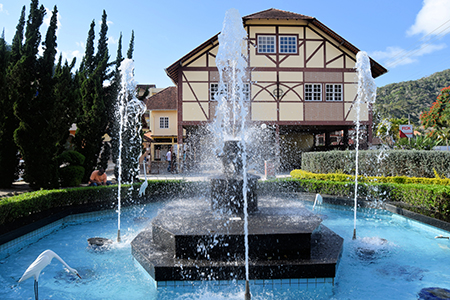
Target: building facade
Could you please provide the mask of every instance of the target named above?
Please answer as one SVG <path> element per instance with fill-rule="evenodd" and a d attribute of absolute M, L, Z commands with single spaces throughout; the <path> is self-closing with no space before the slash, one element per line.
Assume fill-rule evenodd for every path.
<path fill-rule="evenodd" d="M 273 129 L 276 142 L 280 149 L 278 153 L 283 161 L 298 161 L 298 151 L 308 151 L 321 148 L 317 141 L 323 140 L 322 149 L 345 148 L 352 144 L 349 132 L 354 126 L 356 119 L 355 104 L 358 80 L 355 66 L 358 49 L 315 18 L 299 14 L 274 9 L 270 9 L 243 17 L 243 25 L 248 34 L 248 81 L 249 109 L 252 123 L 265 124 Z M 177 96 L 178 144 L 183 144 L 182 128 L 191 131 L 211 121 L 214 117 L 216 103 L 214 96 L 219 80 L 219 74 L 215 62 L 219 45 L 217 34 L 177 61 L 166 69 L 167 74 L 178 87 Z M 372 115 L 371 108 L 366 104 L 361 106 L 360 123 L 366 130 L 365 143 L 371 143 L 371 133 Z M 374 79 L 388 71 L 371 58 L 371 70 Z M 332 145 L 334 136 L 339 136 L 338 145 Z"/>
<path fill-rule="evenodd" d="M 172 148 L 177 151 L 178 136 L 177 101 L 177 87 L 172 86 L 160 90 L 144 100 L 146 104 L 147 110 L 145 114 L 145 120 L 148 127 L 145 136 L 152 139 L 148 146 L 150 155 L 154 166 L 158 166 L 158 161 L 165 165 L 165 156 L 169 149 Z M 183 132 L 181 132 L 181 138 L 183 138 Z"/>

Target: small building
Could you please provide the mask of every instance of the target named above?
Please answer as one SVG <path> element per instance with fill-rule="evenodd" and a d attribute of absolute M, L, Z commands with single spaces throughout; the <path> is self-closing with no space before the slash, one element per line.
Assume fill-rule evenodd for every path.
<path fill-rule="evenodd" d="M 144 100 L 147 108 L 145 115 L 146 124 L 148 125 L 147 131 L 144 136 L 145 141 L 149 142 L 150 151 L 152 162 L 155 162 L 154 167 L 159 162 L 165 162 L 165 154 L 168 152 L 169 148 L 173 148 L 175 152 L 178 150 L 176 146 L 178 141 L 178 135 L 177 104 L 177 87 L 172 86 L 170 87 L 164 88 L 152 95 L 151 95 Z M 181 132 L 181 137 L 183 137 L 183 132 Z"/>
<path fill-rule="evenodd" d="M 243 17 L 243 25 L 248 34 L 248 70 L 251 70 L 248 80 L 249 106 L 251 121 L 273 129 L 280 160 L 292 165 L 299 161 L 299 151 L 309 151 L 323 149 L 351 147 L 349 132 L 354 126 L 356 115 L 354 104 L 357 97 L 357 87 L 358 81 L 355 65 L 359 49 L 315 18 L 295 13 L 274 9 L 269 9 Z M 183 145 L 183 129 L 187 131 L 188 137 L 200 127 L 212 121 L 214 117 L 216 103 L 214 96 L 219 80 L 219 74 L 215 61 L 219 46 L 217 34 L 172 64 L 165 71 L 177 86 L 178 132 L 177 144 Z M 366 131 L 364 145 L 370 144 L 372 137 L 371 127 L 372 121 L 372 113 L 370 105 L 362 105 L 360 116 L 361 125 Z M 370 58 L 372 75 L 375 78 L 387 72 L 385 68 Z M 322 140 L 322 145 L 317 143 Z"/>

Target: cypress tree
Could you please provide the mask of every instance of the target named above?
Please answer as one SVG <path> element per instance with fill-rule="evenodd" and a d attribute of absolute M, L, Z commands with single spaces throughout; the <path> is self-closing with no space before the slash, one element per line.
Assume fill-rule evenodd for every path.
<path fill-rule="evenodd" d="M 134 50 L 134 30 L 132 30 L 132 33 L 129 45 L 129 48 L 127 52 L 127 57 L 128 59 L 132 59 Z"/>
<path fill-rule="evenodd" d="M 18 149 L 14 141 L 14 131 L 18 126 L 18 122 L 13 110 L 13 102 L 9 95 L 8 82 L 8 73 L 11 57 L 11 51 L 9 50 L 5 40 L 4 31 L 3 32 L 0 41 L 0 86 L 2 87 L 0 90 L 0 168 L 0 187 L 4 188 L 8 188 L 18 176 L 18 164 L 19 162 Z"/>
<path fill-rule="evenodd" d="M 11 91 L 12 99 L 15 99 L 14 110 L 16 116 L 19 120 L 19 125 L 14 134 L 14 138 L 16 143 L 19 147 L 25 162 L 25 175 L 24 179 L 29 183 L 31 187 L 36 188 L 51 186 L 51 182 L 47 181 L 47 177 L 40 178 L 42 163 L 34 163 L 39 158 L 35 157 L 36 151 L 36 143 L 44 134 L 39 124 L 48 121 L 40 116 L 47 107 L 41 107 L 37 100 L 39 93 L 39 65 L 37 60 L 38 48 L 40 43 L 41 37 L 39 30 L 45 14 L 45 9 L 42 5 L 38 9 L 38 0 L 31 0 L 30 11 L 27 23 L 25 37 L 25 43 L 22 49 L 22 55 L 20 59 L 14 66 L 11 71 Z"/>
<path fill-rule="evenodd" d="M 118 42 L 118 46 L 115 63 L 115 68 L 113 72 L 112 83 L 113 90 L 112 98 L 113 104 L 109 107 L 111 108 L 108 112 L 110 121 L 108 129 L 108 134 L 111 139 L 111 148 L 112 160 L 115 165 L 114 173 L 116 178 L 118 178 L 118 167 L 119 143 L 119 121 L 118 108 L 119 106 L 118 99 L 121 81 L 120 65 L 123 60 L 122 51 L 122 32 L 120 34 Z"/>
<path fill-rule="evenodd" d="M 108 114 L 106 109 L 109 105 L 107 92 L 109 88 L 103 86 L 104 82 L 109 79 L 108 68 L 108 61 L 109 57 L 107 45 L 107 16 L 105 11 L 103 11 L 102 22 L 98 44 L 98 50 L 95 56 L 93 55 L 94 33 L 93 34 L 94 21 L 92 24 L 89 33 L 85 55 L 79 73 L 80 83 L 81 111 L 81 115 L 77 122 L 77 130 L 75 138 L 77 150 L 85 156 L 84 166 L 85 170 L 83 181 L 87 181 L 91 173 L 99 164 L 99 156 L 102 149 L 104 135 L 107 131 L 108 121 Z"/>
<path fill-rule="evenodd" d="M 93 72 L 95 68 L 94 61 L 94 52 L 95 26 L 95 22 L 96 21 L 92 20 L 88 34 L 87 42 L 86 43 L 85 54 L 80 65 L 79 71 L 83 73 L 88 77 Z"/>
<path fill-rule="evenodd" d="M 58 138 L 57 139 L 58 155 L 62 152 L 66 150 L 66 143 L 69 136 L 69 130 L 72 124 L 76 122 L 80 111 L 79 104 L 79 90 L 76 84 L 78 76 L 71 73 L 76 61 L 74 57 L 70 65 L 66 62 L 62 65 L 62 56 L 60 55 L 58 62 L 55 68 L 54 76 L 55 82 L 54 89 L 55 109 L 59 111 L 58 118 L 58 122 L 54 122 L 54 127 L 52 130 L 57 133 Z"/>
<path fill-rule="evenodd" d="M 25 6 L 23 6 L 20 18 L 17 26 L 15 35 L 10 50 L 6 44 L 4 34 L 0 40 L 0 86 L 2 86 L 0 93 L 0 123 L 0 170 L 2 170 L 0 177 L 0 187 L 6 188 L 11 186 L 12 182 L 19 177 L 19 149 L 14 140 L 14 131 L 19 127 L 19 122 L 14 113 L 14 95 L 11 88 L 13 82 L 12 69 L 20 59 L 22 54 L 22 43 L 25 24 Z"/>
<path fill-rule="evenodd" d="M 23 6 L 21 14 L 18 25 L 16 27 L 16 31 L 15 35 L 13 39 L 11 51 L 11 64 L 15 64 L 21 58 L 23 45 L 22 44 L 25 25 L 25 6 Z"/>
<path fill-rule="evenodd" d="M 139 174 L 139 161 L 138 159 L 142 153 L 142 123 L 140 122 L 142 115 L 142 107 L 145 106 L 142 102 L 137 99 L 134 91 L 127 90 L 122 82 L 120 93 L 119 93 L 123 100 L 124 109 L 122 118 L 124 123 L 122 135 L 122 155 L 121 159 L 122 163 L 122 178 L 124 182 L 132 183 L 136 179 Z M 134 30 L 132 33 L 127 54 L 127 59 L 131 61 L 132 59 L 134 47 Z M 127 74 L 125 76 L 129 77 L 129 80 L 135 80 Z M 119 115 L 117 119 L 121 119 Z M 128 86 L 129 82 L 125 85 Z"/>

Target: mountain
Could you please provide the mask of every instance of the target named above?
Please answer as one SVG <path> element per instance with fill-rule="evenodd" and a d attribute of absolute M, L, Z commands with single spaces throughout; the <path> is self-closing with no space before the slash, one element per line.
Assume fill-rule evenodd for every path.
<path fill-rule="evenodd" d="M 381 118 L 388 118 L 392 117 L 397 118 L 408 118 L 408 114 L 410 114 L 410 121 L 415 124 L 420 124 L 419 117 L 421 112 L 430 108 L 433 102 L 435 102 L 442 88 L 450 86 L 450 69 L 448 69 L 443 71 L 435 73 L 427 77 L 412 81 L 408 81 L 390 84 L 378 88 L 376 101 L 374 107 L 375 113 L 378 113 Z"/>

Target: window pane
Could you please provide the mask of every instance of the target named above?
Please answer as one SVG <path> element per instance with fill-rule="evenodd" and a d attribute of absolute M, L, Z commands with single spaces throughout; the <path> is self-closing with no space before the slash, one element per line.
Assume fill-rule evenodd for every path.
<path fill-rule="evenodd" d="M 305 101 L 322 101 L 322 85 L 320 84 L 305 84 Z"/>
<path fill-rule="evenodd" d="M 275 36 L 258 36 L 258 53 L 275 53 Z"/>
<path fill-rule="evenodd" d="M 160 128 L 169 128 L 169 117 L 160 117 Z"/>
<path fill-rule="evenodd" d="M 218 84 L 216 83 L 211 83 L 210 86 L 210 100 L 213 101 L 211 100 L 216 100 L 215 97 L 215 96 L 218 91 Z"/>
<path fill-rule="evenodd" d="M 326 101 L 342 101 L 342 85 L 340 84 L 327 84 L 326 87 Z"/>
<path fill-rule="evenodd" d="M 280 53 L 297 53 L 297 40 L 295 36 L 281 36 L 280 39 Z"/>

